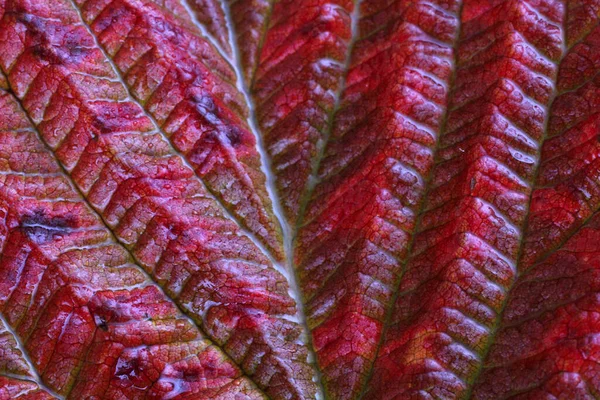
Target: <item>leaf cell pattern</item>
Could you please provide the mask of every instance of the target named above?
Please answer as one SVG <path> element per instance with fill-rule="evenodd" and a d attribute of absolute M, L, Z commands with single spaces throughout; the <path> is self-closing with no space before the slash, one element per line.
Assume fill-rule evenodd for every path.
<path fill-rule="evenodd" d="M 122 74 L 125 82 L 133 95 L 156 121 L 178 151 L 182 153 L 212 194 L 219 198 L 230 212 L 264 243 L 278 260 L 282 257 L 279 231 L 265 187 L 265 178 L 260 169 L 260 161 L 255 139 L 246 122 L 247 110 L 242 94 L 237 90 L 235 73 L 229 64 L 208 41 L 178 23 L 176 18 L 152 1 L 138 1 L 118 0 L 108 2 L 101 0 L 78 1 L 82 16 Z M 115 20 L 121 21 L 117 26 Z"/>
<path fill-rule="evenodd" d="M 23 352 L 19 349 L 17 340 L 4 321 L 0 321 L 0 398 L 5 399 L 32 400 L 50 400 L 55 398 L 39 386 L 36 380 L 35 373 L 24 357 Z"/>

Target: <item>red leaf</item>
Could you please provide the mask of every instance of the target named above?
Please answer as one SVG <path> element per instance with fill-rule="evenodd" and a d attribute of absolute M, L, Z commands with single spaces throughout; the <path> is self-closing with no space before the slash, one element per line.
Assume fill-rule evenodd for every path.
<path fill-rule="evenodd" d="M 598 351 L 600 200 L 600 2 L 593 0 L 79 0 L 0 0 L 0 347 L 0 398 L 197 399 L 542 399 L 592 399 L 600 394 Z"/>
<path fill-rule="evenodd" d="M 209 43 L 178 24 L 176 18 L 151 2 L 112 1 L 107 5 L 105 1 L 90 0 L 81 2 L 82 16 L 123 75 L 124 81 L 149 114 L 155 119 L 174 147 L 183 154 L 207 187 L 246 226 L 264 242 L 277 259 L 282 256 L 278 230 L 271 209 L 271 202 L 267 195 L 255 139 L 246 122 L 247 107 L 241 94 L 235 86 L 235 72 Z"/>
<path fill-rule="evenodd" d="M 314 391 L 306 350 L 301 340 L 301 328 L 295 320 L 295 305 L 287 292 L 287 282 L 260 250 L 226 215 L 190 169 L 168 144 L 139 107 L 128 99 L 127 93 L 92 37 L 80 22 L 77 11 L 66 3 L 11 1 L 6 6 L 0 29 L 9 35 L 0 43 L 0 58 L 11 85 L 38 129 L 41 136 L 70 175 L 74 183 L 138 262 L 200 326 L 252 379 L 272 396 L 310 397 Z M 66 299 L 55 307 L 51 319 L 37 321 L 54 335 L 60 334 L 58 322 L 66 319 L 90 300 L 82 294 L 68 292 L 61 295 L 68 299 L 78 297 L 77 305 Z M 31 345 L 46 372 L 56 338 L 45 337 Z M 161 29 L 166 29 L 158 9 L 149 6 L 144 10 Z M 60 381 L 49 386 L 68 392 L 68 383 Z M 77 316 L 77 326 L 92 318 L 85 313 Z M 32 320 L 22 332 L 29 338 Z M 56 372 L 66 378 L 62 363 Z M 81 349 L 89 347 L 89 342 L 79 342 Z M 34 77 L 25 71 L 37 71 Z M 126 3 L 112 2 L 115 7 Z M 21 35 L 24 40 L 15 41 Z"/>
<path fill-rule="evenodd" d="M 200 398 L 214 398 L 223 393 L 244 393 L 261 399 L 262 394 L 221 351 L 215 348 L 198 330 L 131 260 L 125 249 L 114 242 L 109 232 L 70 185 L 51 155 L 38 138 L 12 96 L 4 91 L 0 97 L 3 114 L 0 120 L 0 161 L 3 185 L 0 194 L 0 211 L 2 215 L 2 245 L 0 299 L 4 316 L 21 339 L 44 383 L 58 393 L 74 398 L 87 398 L 93 395 L 109 398 L 138 398 L 143 395 L 156 396 L 175 396 L 179 393 L 193 393 Z M 34 385 L 31 381 L 36 374 L 24 369 L 23 362 L 16 359 L 19 350 L 3 345 L 14 352 L 2 355 L 2 369 L 10 373 L 11 380 L 0 386 L 15 397 L 13 374 L 23 375 L 30 383 L 22 382 L 19 390 L 33 393 Z M 135 364 L 127 374 L 119 366 L 128 362 Z"/>
<path fill-rule="evenodd" d="M 399 4 L 388 11 L 381 6 L 363 4 L 363 12 L 372 16 L 361 20 L 359 38 L 354 48 L 343 97 L 335 118 L 330 140 L 319 171 L 320 182 L 308 207 L 296 254 L 300 283 L 307 300 L 307 317 L 313 332 L 314 344 L 320 366 L 325 372 L 324 383 L 333 397 L 352 398 L 358 395 L 375 357 L 388 305 L 391 301 L 402 264 L 406 258 L 421 201 L 434 158 L 433 150 L 446 108 L 447 86 L 452 74 L 452 43 L 458 22 L 452 14 L 458 11 L 458 3 L 451 2 L 439 10 L 428 4 Z M 384 29 L 373 28 L 374 21 Z"/>

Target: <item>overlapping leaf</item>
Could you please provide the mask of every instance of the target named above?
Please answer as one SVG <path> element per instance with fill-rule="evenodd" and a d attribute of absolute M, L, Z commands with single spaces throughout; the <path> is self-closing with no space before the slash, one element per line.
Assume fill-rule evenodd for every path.
<path fill-rule="evenodd" d="M 414 397 L 487 399 L 594 398 L 599 388 L 593 341 L 599 326 L 593 321 L 596 293 L 593 255 L 594 220 L 581 227 L 596 210 L 589 194 L 598 186 L 591 163 L 598 151 L 596 113 L 583 107 L 595 84 L 579 74 L 595 67 L 581 63 L 580 55 L 595 39 L 589 27 L 578 33 L 577 2 L 497 2 L 483 5 L 475 1 L 463 4 L 461 38 L 457 51 L 457 70 L 450 111 L 419 229 L 375 369 L 367 397 L 381 399 Z M 556 198 L 566 191 L 579 201 L 575 218 L 568 217 L 570 202 Z"/>
<path fill-rule="evenodd" d="M 8 348 L 20 341 L 24 352 L 3 350 L 0 394 L 114 398 L 157 398 L 390 399 L 597 398 L 600 394 L 598 358 L 598 254 L 600 191 L 600 113 L 600 3 L 592 0 L 90 0 L 0 0 L 0 65 L 9 78 L 0 80 L 4 91 L 0 151 L 3 242 L 0 289 Z"/>

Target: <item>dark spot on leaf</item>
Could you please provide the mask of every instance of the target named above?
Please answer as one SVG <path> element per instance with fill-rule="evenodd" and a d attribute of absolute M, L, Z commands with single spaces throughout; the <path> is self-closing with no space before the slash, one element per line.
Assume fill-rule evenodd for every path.
<path fill-rule="evenodd" d="M 64 61 L 64 56 L 65 50 L 54 46 L 48 41 L 48 36 L 51 29 L 49 28 L 44 20 L 37 16 L 29 13 L 21 7 L 15 7 L 9 12 L 15 16 L 16 21 L 20 23 L 26 27 L 26 32 L 33 44 L 31 49 L 32 55 L 39 59 L 52 64 L 62 64 Z"/>
<path fill-rule="evenodd" d="M 27 10 L 19 4 L 12 4 L 12 6 L 7 9 L 6 15 L 14 15 L 16 21 L 25 25 L 29 25 L 35 23 L 35 16 L 27 12 Z"/>
<path fill-rule="evenodd" d="M 99 328 L 107 327 L 113 321 L 118 321 L 119 319 L 118 301 L 114 299 L 110 298 L 106 298 L 102 296 L 94 298 L 90 303 L 89 308 L 94 317 L 94 321 Z"/>
<path fill-rule="evenodd" d="M 32 44 L 31 51 L 32 55 L 39 59 L 51 64 L 60 65 L 69 62 L 78 62 L 93 50 L 82 45 L 82 32 L 75 30 L 69 31 L 68 27 L 52 24 L 36 15 L 31 14 L 21 7 L 15 7 L 11 11 L 17 21 L 26 27 L 26 32 L 29 37 Z"/>
<path fill-rule="evenodd" d="M 81 41 L 76 37 L 67 39 L 64 45 L 65 53 L 66 60 L 72 62 L 78 62 L 92 52 L 93 50 L 89 48 L 85 47 L 81 45 Z"/>
<path fill-rule="evenodd" d="M 219 110 L 212 97 L 206 95 L 194 95 L 192 98 L 195 108 L 199 113 L 207 122 L 215 127 L 215 131 L 205 134 L 205 141 L 209 143 L 217 143 L 221 141 L 226 137 L 229 142 L 232 146 L 237 146 L 242 142 L 243 132 L 236 126 L 227 126 L 225 122 L 218 116 Z"/>
<path fill-rule="evenodd" d="M 46 44 L 41 44 L 36 46 L 32 50 L 32 54 L 36 57 L 51 64 L 58 65 L 64 64 L 66 58 L 64 52 L 50 45 Z"/>
<path fill-rule="evenodd" d="M 225 141 L 225 137 L 230 144 L 230 145 L 235 147 L 241 143 L 242 139 L 242 132 L 236 127 L 231 128 L 227 128 L 223 133 L 214 130 L 206 133 L 203 138 L 204 143 L 213 144 L 219 144 Z"/>
<path fill-rule="evenodd" d="M 206 95 L 194 95 L 192 99 L 192 100 L 197 106 L 202 108 L 210 112 L 214 112 L 214 111 L 216 107 L 211 97 Z"/>
<path fill-rule="evenodd" d="M 67 233 L 71 227 L 75 225 L 75 218 L 71 216 L 54 216 L 50 217 L 46 215 L 44 210 L 37 210 L 31 214 L 23 217 L 20 224 L 20 229 L 34 242 L 40 244 L 46 243 L 58 237 Z"/>
<path fill-rule="evenodd" d="M 105 118 L 99 115 L 95 115 L 92 120 L 92 124 L 94 128 L 96 128 L 99 132 L 103 133 L 107 133 L 111 131 L 111 126 L 109 121 Z"/>
<path fill-rule="evenodd" d="M 105 17 L 98 19 L 96 28 L 100 31 L 105 31 L 109 26 L 120 23 L 119 21 L 127 20 L 127 16 L 132 12 L 124 7 L 120 7 L 114 2 L 105 8 L 103 13 Z"/>
<path fill-rule="evenodd" d="M 96 325 L 98 328 L 104 331 L 108 331 L 108 325 L 106 319 L 99 315 L 95 315 L 94 317 Z"/>
<path fill-rule="evenodd" d="M 131 358 L 133 359 L 125 360 L 119 359 L 116 367 L 115 376 L 126 379 L 129 379 L 137 377 L 141 371 L 140 365 L 140 361 L 136 358 Z"/>
<path fill-rule="evenodd" d="M 132 349 L 124 352 L 119 359 L 115 368 L 114 376 L 120 380 L 126 382 L 127 385 L 132 384 L 139 389 L 144 389 L 151 385 L 152 383 L 145 374 L 145 366 L 149 361 L 148 359 L 150 355 L 147 349 L 144 348 L 140 349 Z"/>
<path fill-rule="evenodd" d="M 214 131 L 209 131 L 211 132 L 208 132 L 204 135 L 203 140 L 205 143 L 214 144 L 219 142 L 218 133 Z"/>
<path fill-rule="evenodd" d="M 229 140 L 229 141 L 232 146 L 236 146 L 240 144 L 241 143 L 242 133 L 240 129 L 234 126 L 228 129 L 226 135 Z"/>
<path fill-rule="evenodd" d="M 192 382 L 201 381 L 204 376 L 205 376 L 203 368 L 195 367 L 189 367 L 191 368 L 186 368 L 183 372 L 183 380 L 187 382 Z"/>

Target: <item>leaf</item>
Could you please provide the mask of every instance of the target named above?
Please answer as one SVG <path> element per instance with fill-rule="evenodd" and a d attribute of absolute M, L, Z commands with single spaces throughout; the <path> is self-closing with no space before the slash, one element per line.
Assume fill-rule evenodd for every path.
<path fill-rule="evenodd" d="M 170 12 L 150 1 L 131 2 L 119 0 L 108 2 L 90 0 L 81 2 L 81 15 L 123 75 L 124 81 L 146 110 L 156 121 L 177 151 L 183 154 L 211 193 L 216 196 L 241 223 L 260 238 L 277 259 L 281 259 L 281 245 L 278 231 L 264 183 L 265 178 L 260 169 L 260 161 L 255 139 L 246 122 L 247 107 L 235 84 L 236 76 L 231 67 L 208 42 L 182 27 Z M 116 19 L 122 24 L 119 29 L 113 24 Z"/>
<path fill-rule="evenodd" d="M 437 9 L 427 4 L 401 4 L 394 10 L 379 9 L 374 6 L 361 11 L 373 17 L 361 19 L 343 96 L 333 124 L 332 133 L 319 170 L 319 183 L 308 206 L 296 253 L 300 283 L 307 300 L 307 316 L 320 366 L 325 372 L 324 382 L 334 398 L 351 398 L 358 395 L 375 355 L 389 303 L 393 296 L 397 279 L 407 254 L 428 175 L 433 162 L 437 133 L 441 127 L 446 106 L 447 87 L 452 74 L 452 46 L 458 22 L 454 15 L 458 10 L 458 2 L 446 2 L 447 9 Z M 370 21 L 383 19 L 381 30 Z"/>
<path fill-rule="evenodd" d="M 598 327 L 594 319 L 597 296 L 593 239 L 596 228 L 592 215 L 598 207 L 586 193 L 594 193 L 599 185 L 591 164 L 597 152 L 597 115 L 587 106 L 595 87 L 588 64 L 581 64 L 581 51 L 588 52 L 596 34 L 588 28 L 580 32 L 578 2 L 549 2 L 530 3 L 513 1 L 485 6 L 475 1 L 463 4 L 463 21 L 457 53 L 457 71 L 446 128 L 440 139 L 441 147 L 410 258 L 401 282 L 391 321 L 378 356 L 366 397 L 376 399 L 403 398 L 422 393 L 427 398 L 592 398 L 598 389 L 594 361 L 595 338 Z"/>
<path fill-rule="evenodd" d="M 219 346 L 270 396 L 289 397 L 311 397 L 315 389 L 300 326 L 295 319 L 296 307 L 288 292 L 288 284 L 269 259 L 223 210 L 203 185 L 211 176 L 201 174 L 202 182 L 169 144 L 138 105 L 129 99 L 127 92 L 92 36 L 81 22 L 78 12 L 66 1 L 31 2 L 14 0 L 5 5 L 0 29 L 7 34 L 0 44 L 0 61 L 10 84 L 45 141 L 80 191 L 120 241 L 151 276 L 202 329 Z M 97 16 L 97 29 L 108 15 L 145 15 L 157 29 L 181 29 L 156 5 L 138 2 L 132 3 L 115 1 Z M 82 6 L 82 15 L 93 15 L 93 2 Z M 178 48 L 165 39 L 166 50 L 176 52 Z M 199 41 L 187 45 L 198 46 L 203 43 L 190 35 L 189 40 Z M 190 59 L 192 70 L 202 67 Z M 211 99 L 198 100 L 206 108 Z M 49 347 L 40 342 L 38 351 Z"/>
<path fill-rule="evenodd" d="M 590 399 L 600 396 L 597 361 L 600 219 L 600 140 L 600 2 L 591 0 L 79 0 L 0 0 L 0 91 L 0 397 L 88 398 L 451 399 Z"/>
<path fill-rule="evenodd" d="M 338 4 L 331 4 L 321 1 L 282 1 L 274 3 L 270 18 L 270 28 L 265 35 L 258 65 L 254 75 L 252 85 L 258 123 L 277 178 L 276 184 L 285 214 L 290 224 L 295 225 L 302 203 L 302 197 L 314 167 L 314 161 L 320 151 L 319 144 L 328 138 L 329 115 L 336 109 L 351 35 L 351 25 L 352 1 L 343 1 Z"/>
<path fill-rule="evenodd" d="M 14 329 L 44 382 L 57 393 L 72 398 L 99 396 L 106 398 L 136 398 L 142 395 L 162 397 L 184 392 L 194 394 L 200 398 L 216 398 L 245 393 L 250 398 L 264 398 L 263 393 L 189 320 L 180 311 L 131 259 L 127 251 L 113 240 L 110 233 L 70 184 L 50 153 L 41 142 L 13 96 L 3 91 L 0 98 L 3 114 L 0 123 L 0 160 L 3 186 L 0 195 L 2 219 L 2 244 L 0 302 L 6 320 Z M 12 378 L 17 372 L 31 380 L 34 376 L 20 360 L 20 364 L 6 366 Z M 22 383 L 21 391 L 33 391 L 32 383 Z M 3 353 L 2 365 L 17 358 Z M 12 390 L 13 382 L 1 384 L 3 390 Z"/>

